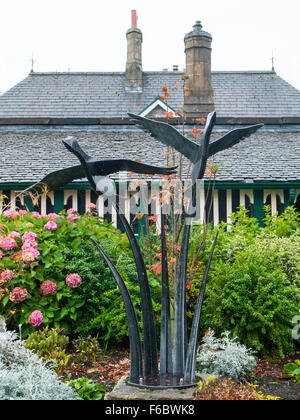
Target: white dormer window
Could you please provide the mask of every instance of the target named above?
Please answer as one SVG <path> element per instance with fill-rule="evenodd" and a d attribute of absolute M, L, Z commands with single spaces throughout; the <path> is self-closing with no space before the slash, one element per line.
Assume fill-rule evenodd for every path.
<path fill-rule="evenodd" d="M 165 118 L 167 112 L 170 113 L 170 117 L 175 117 L 179 115 L 180 116 L 181 115 L 168 104 L 165 102 L 159 97 L 158 97 L 153 101 L 142 111 L 137 115 L 139 115 L 143 117 L 158 118 Z"/>

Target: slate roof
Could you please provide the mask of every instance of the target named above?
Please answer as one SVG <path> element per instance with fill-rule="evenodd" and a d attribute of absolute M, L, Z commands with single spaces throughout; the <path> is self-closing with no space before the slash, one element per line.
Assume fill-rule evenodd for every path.
<path fill-rule="evenodd" d="M 161 86 L 166 85 L 172 95 L 168 103 L 177 111 L 183 107 L 183 94 L 182 89 L 172 90 L 175 85 L 181 82 L 182 72 L 143 72 L 143 94 L 125 92 L 125 73 L 121 72 L 99 73 L 89 73 L 32 73 L 25 79 L 8 91 L 0 96 L 0 118 L 118 118 L 126 118 L 128 111 L 139 113 L 151 103 L 161 92 Z M 213 72 L 212 77 L 215 99 L 215 106 L 218 118 L 300 118 L 300 92 L 273 72 Z"/>
<path fill-rule="evenodd" d="M 40 180 L 49 172 L 78 164 L 77 159 L 62 146 L 61 140 L 70 135 L 78 139 L 80 144 L 86 152 L 101 159 L 124 157 L 134 159 L 140 158 L 143 162 L 162 166 L 166 166 L 166 147 L 142 131 L 128 127 L 125 131 L 110 131 L 99 128 L 57 129 L 49 129 L 40 130 L 31 128 L 23 129 L 21 127 L 17 130 L 5 131 L 0 129 L 0 183 L 35 182 Z M 249 138 L 237 145 L 216 155 L 214 161 L 223 163 L 217 177 L 217 181 L 244 181 L 248 180 L 259 181 L 300 181 L 300 126 L 292 132 L 285 128 L 276 130 L 264 127 Z M 224 128 L 216 126 L 211 139 L 220 137 Z M 186 160 L 184 173 L 187 173 L 188 164 Z"/>
<path fill-rule="evenodd" d="M 90 154 L 99 158 L 110 158 L 125 157 L 133 159 L 141 158 L 143 162 L 161 166 L 166 165 L 166 148 L 147 134 L 126 122 L 127 112 L 140 113 L 161 93 L 161 86 L 166 85 L 172 95 L 168 103 L 177 111 L 183 106 L 183 93 L 181 88 L 173 91 L 172 87 L 181 82 L 182 72 L 145 72 L 143 76 L 143 94 L 125 92 L 125 73 L 32 73 L 25 79 L 0 97 L 0 183 L 37 182 L 50 172 L 59 169 L 78 164 L 76 158 L 66 151 L 61 142 L 63 138 L 71 135 L 77 138 L 84 149 Z M 267 125 L 237 146 L 216 155 L 215 161 L 222 164 L 217 176 L 218 181 L 234 182 L 251 180 L 255 182 L 300 181 L 300 125 L 291 124 L 278 125 Z M 212 78 L 217 116 L 228 120 L 226 124 L 241 123 L 238 119 L 254 119 L 287 118 L 298 119 L 300 124 L 300 92 L 282 79 L 275 72 L 212 72 Z M 24 124 L 30 124 L 31 119 L 72 118 L 79 118 L 78 124 L 83 124 L 86 119 L 108 119 L 105 125 L 92 126 L 80 125 L 60 126 L 50 125 L 4 125 L 3 119 L 24 119 Z M 219 124 L 214 129 L 213 139 L 234 127 Z M 124 119 L 125 125 L 108 125 L 111 118 Z M 186 176 L 188 165 L 187 161 L 183 170 Z"/>

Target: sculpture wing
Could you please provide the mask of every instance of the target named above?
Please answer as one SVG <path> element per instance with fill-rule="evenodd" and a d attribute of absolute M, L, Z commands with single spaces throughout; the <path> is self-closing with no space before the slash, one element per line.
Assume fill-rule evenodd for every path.
<path fill-rule="evenodd" d="M 181 134 L 177 129 L 166 123 L 156 121 L 143 117 L 130 113 L 128 113 L 132 121 L 138 126 L 155 138 L 166 145 L 175 149 L 186 157 L 193 162 L 195 162 L 199 147 L 197 144 L 191 141 Z"/>
<path fill-rule="evenodd" d="M 209 113 L 207 117 L 205 127 L 203 131 L 201 144 L 203 147 L 203 143 L 208 144 L 211 134 L 211 133 L 216 121 L 216 111 Z"/>
<path fill-rule="evenodd" d="M 45 176 L 42 180 L 35 184 L 30 187 L 25 191 L 29 192 L 32 191 L 40 193 L 42 192 L 44 187 L 47 187 L 48 190 L 51 191 L 63 186 L 76 179 L 84 178 L 87 175 L 85 175 L 81 165 L 75 166 L 56 171 L 52 172 Z"/>
<path fill-rule="evenodd" d="M 238 128 L 231 131 L 222 137 L 211 143 L 208 148 L 208 156 L 214 155 L 216 153 L 231 147 L 238 143 L 245 138 L 248 137 L 255 132 L 265 124 L 257 124 L 248 127 Z"/>
<path fill-rule="evenodd" d="M 97 171 L 97 167 L 99 164 L 99 173 L 107 175 L 117 172 L 122 171 L 126 171 L 144 174 L 164 174 L 169 175 L 175 172 L 177 167 L 159 167 L 146 164 L 131 160 L 127 159 L 114 159 L 110 160 L 106 160 L 100 161 L 98 165 L 95 163 L 95 168 L 92 172 Z"/>

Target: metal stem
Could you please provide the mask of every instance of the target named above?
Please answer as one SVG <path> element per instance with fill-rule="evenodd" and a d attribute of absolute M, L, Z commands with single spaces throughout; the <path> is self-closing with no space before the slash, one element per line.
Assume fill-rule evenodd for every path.
<path fill-rule="evenodd" d="M 143 377 L 143 367 L 142 348 L 139 327 L 136 314 L 129 292 L 125 283 L 123 279 L 114 265 L 110 259 L 100 245 L 95 241 L 91 239 L 95 246 L 106 262 L 110 269 L 119 287 L 120 292 L 123 300 L 128 321 L 129 334 L 130 346 L 131 360 L 130 369 L 130 379 L 133 381 L 139 380 L 139 378 Z"/>
<path fill-rule="evenodd" d="M 156 335 L 156 331 L 154 319 L 154 314 L 150 289 L 145 265 L 141 251 L 136 238 L 126 218 L 123 213 L 119 211 L 119 207 L 115 199 L 114 206 L 120 218 L 130 243 L 134 256 L 140 287 L 141 299 L 141 303 L 143 319 L 144 367 L 144 372 L 145 376 L 158 375 L 159 372 L 158 367 L 157 340 Z"/>
<path fill-rule="evenodd" d="M 180 254 L 178 274 L 176 287 L 175 304 L 174 336 L 173 368 L 173 374 L 177 376 L 183 376 L 185 367 L 185 363 L 187 344 L 187 330 L 186 307 L 186 287 L 187 265 L 188 252 L 191 223 L 191 218 L 186 217 Z"/>
<path fill-rule="evenodd" d="M 195 310 L 190 336 L 189 346 L 188 347 L 186 361 L 184 376 L 184 380 L 192 382 L 195 380 L 196 360 L 196 354 L 200 320 L 201 316 L 202 305 L 209 271 L 214 250 L 218 235 L 218 231 L 213 243 L 212 247 L 206 267 L 202 282 L 199 293 Z"/>
<path fill-rule="evenodd" d="M 165 214 L 163 214 L 161 209 L 161 238 L 162 270 L 162 286 L 161 309 L 161 328 L 160 351 L 160 374 L 172 373 L 173 369 L 172 358 L 172 336 L 171 327 L 170 304 L 169 285 L 168 268 L 167 253 L 166 242 L 165 229 L 164 227 L 167 223 Z"/>

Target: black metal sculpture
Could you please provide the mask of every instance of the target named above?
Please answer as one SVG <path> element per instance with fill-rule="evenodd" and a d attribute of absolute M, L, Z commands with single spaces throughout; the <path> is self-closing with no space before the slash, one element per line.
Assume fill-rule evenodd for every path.
<path fill-rule="evenodd" d="M 140 288 L 143 323 L 143 346 L 141 339 L 136 313 L 126 285 L 113 263 L 100 245 L 93 241 L 96 247 L 107 263 L 119 287 L 128 319 L 131 360 L 130 376 L 127 380 L 128 384 L 149 389 L 178 388 L 193 386 L 195 381 L 196 353 L 202 305 L 210 265 L 218 235 L 214 239 L 200 289 L 189 339 L 187 331 L 186 294 L 187 261 L 192 217 L 189 210 L 185 215 L 185 223 L 182 239 L 176 288 L 175 303 L 174 338 L 172 347 L 170 305 L 170 297 L 168 273 L 166 241 L 164 229 L 161 230 L 162 271 L 162 299 L 161 322 L 160 359 L 160 371 L 158 367 L 157 342 L 151 294 L 144 260 L 137 240 L 126 218 L 120 210 L 117 201 L 113 200 L 113 204 L 128 237 L 134 256 Z M 195 201 L 197 179 L 203 178 L 208 157 L 237 143 L 244 138 L 255 132 L 262 124 L 233 130 L 209 145 L 210 136 L 216 119 L 216 112 L 208 114 L 205 128 L 199 145 L 189 140 L 169 124 L 158 122 L 129 113 L 133 122 L 141 127 L 158 140 L 182 153 L 193 163 L 192 180 L 192 197 L 190 208 Z M 48 175 L 39 183 L 34 186 L 36 190 L 46 183 L 49 189 L 55 189 L 62 186 L 75 179 L 87 177 L 92 189 L 99 195 L 113 196 L 114 192 L 109 174 L 123 170 L 149 174 L 172 174 L 176 168 L 160 168 L 125 159 L 99 161 L 87 155 L 80 147 L 75 138 L 68 138 L 62 142 L 67 149 L 77 156 L 81 164 L 73 167 L 54 172 Z M 162 227 L 166 224 L 166 216 L 161 214 Z"/>
<path fill-rule="evenodd" d="M 192 193 L 190 205 L 185 215 L 185 223 L 180 252 L 178 273 L 176 287 L 175 304 L 174 337 L 173 355 L 169 370 L 165 367 L 163 372 L 171 374 L 173 382 L 180 386 L 189 386 L 194 385 L 196 364 L 196 348 L 198 337 L 201 312 L 208 273 L 217 238 L 216 236 L 211 250 L 201 286 L 193 320 L 189 343 L 187 335 L 186 292 L 187 263 L 192 214 L 191 207 L 196 205 L 196 184 L 198 180 L 203 178 L 208 158 L 218 152 L 231 147 L 258 130 L 264 124 L 258 124 L 247 127 L 236 128 L 209 145 L 209 141 L 216 118 L 216 111 L 208 115 L 199 145 L 189 140 L 176 129 L 169 124 L 152 120 L 130 113 L 128 114 L 133 122 L 156 139 L 170 147 L 174 148 L 185 156 L 193 163 L 192 176 Z M 162 304 L 162 318 L 164 331 L 163 340 L 164 347 L 161 343 L 161 359 L 169 361 L 169 342 L 165 339 L 169 318 L 168 300 L 163 295 Z M 166 257 L 163 234 L 162 236 L 162 262 Z M 164 289 L 166 281 L 162 278 Z"/>
<path fill-rule="evenodd" d="M 27 191 L 41 192 L 45 185 L 50 191 L 66 185 L 74 180 L 87 177 L 93 190 L 108 196 L 113 194 L 113 184 L 108 175 L 121 171 L 129 171 L 142 174 L 162 174 L 169 175 L 175 172 L 176 167 L 158 167 L 127 159 L 117 159 L 97 160 L 86 154 L 79 145 L 76 139 L 69 137 L 62 142 L 68 150 L 75 154 L 81 164 L 52 172 L 46 175 L 42 180 L 30 187 Z"/>
<path fill-rule="evenodd" d="M 194 142 L 189 140 L 174 127 L 166 123 L 153 120 L 130 113 L 128 113 L 132 121 L 142 129 L 147 132 L 153 137 L 166 145 L 175 149 L 189 159 L 193 163 L 192 178 L 193 185 L 197 179 L 203 179 L 206 166 L 207 159 L 218 152 L 225 150 L 235 145 L 245 138 L 248 137 L 264 125 L 258 124 L 246 127 L 237 128 L 229 132 L 220 138 L 209 144 L 211 133 L 216 120 L 216 112 L 211 112 L 206 119 L 206 124 L 202 134 L 200 143 L 199 145 Z"/>

